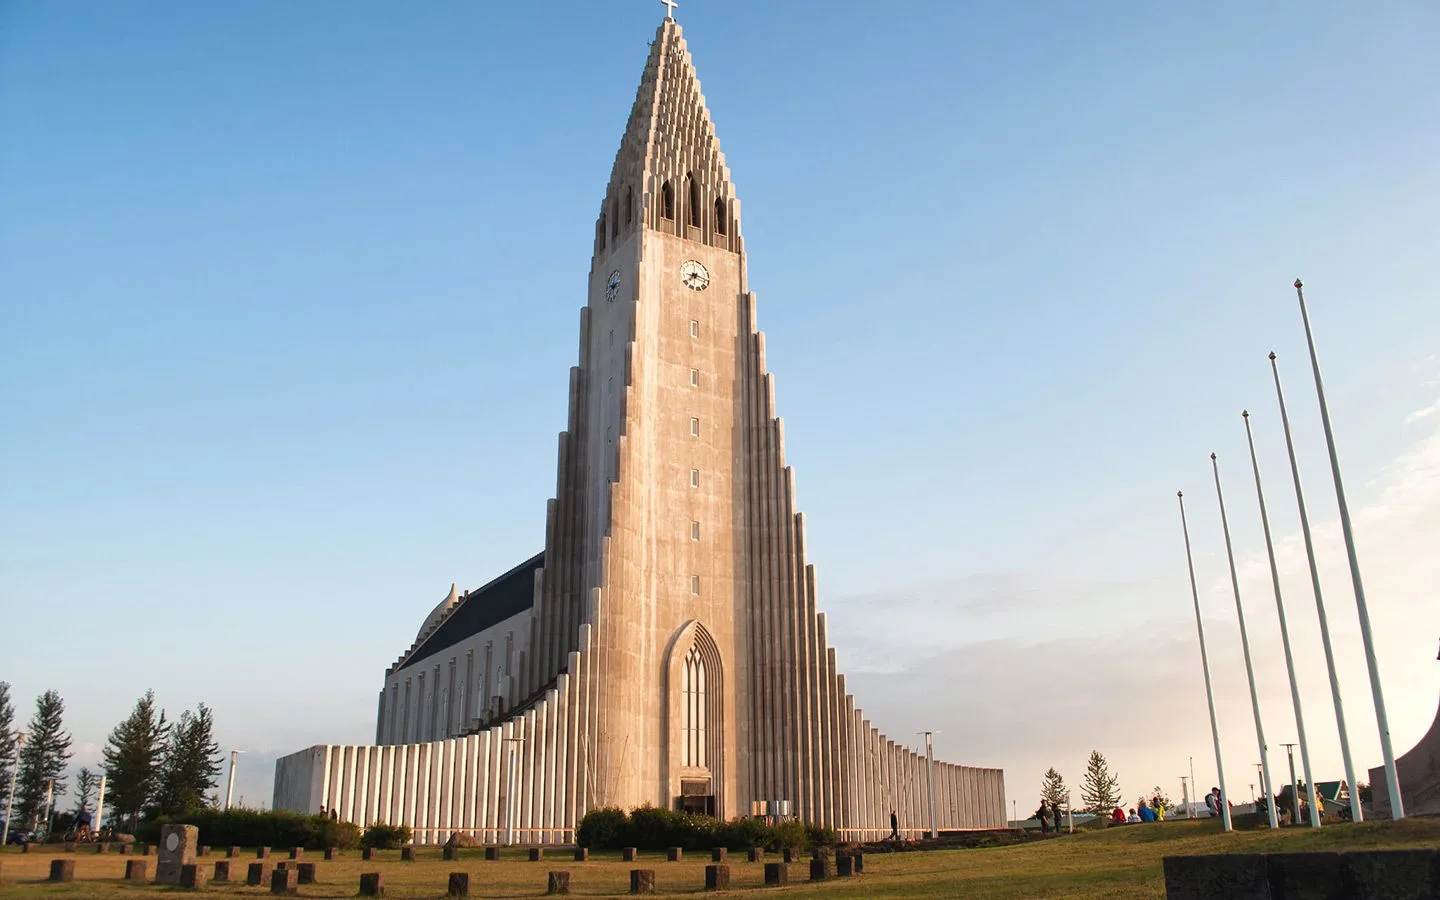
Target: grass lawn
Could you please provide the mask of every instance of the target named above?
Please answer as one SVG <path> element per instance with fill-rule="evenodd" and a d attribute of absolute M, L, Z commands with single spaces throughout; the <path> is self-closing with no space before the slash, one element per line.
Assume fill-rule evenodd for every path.
<path fill-rule="evenodd" d="M 790 866 L 791 886 L 764 891 L 761 865 L 745 863 L 743 853 L 730 856 L 732 893 L 752 891 L 799 897 L 910 897 L 1025 898 L 1070 897 L 1079 893 L 1114 898 L 1164 898 L 1162 856 L 1230 852 L 1310 851 L 1440 846 L 1440 819 L 1412 819 L 1397 823 L 1336 824 L 1315 832 L 1308 829 L 1222 833 L 1212 821 L 1180 822 L 1099 830 L 1038 842 L 983 849 L 867 854 L 865 875 L 810 886 L 806 862 Z M 300 887 L 300 897 L 354 897 L 361 871 L 384 872 L 388 898 L 443 898 L 449 872 L 470 872 L 473 897 L 532 897 L 544 894 L 548 870 L 570 870 L 574 895 L 625 895 L 630 868 L 655 869 L 660 893 L 702 893 L 707 854 L 696 854 L 678 863 L 667 863 L 661 854 L 643 854 L 640 863 L 623 863 L 616 854 L 593 854 L 590 862 L 573 863 L 568 852 L 550 850 L 546 861 L 530 862 L 517 849 L 498 862 L 486 862 L 480 849 L 464 851 L 458 862 L 441 861 L 438 849 L 420 849 L 416 863 L 402 863 L 396 850 L 364 863 L 356 850 L 326 864 L 317 852 L 308 853 L 322 883 Z M 6 898 L 33 897 L 126 898 L 173 897 L 177 889 L 121 882 L 127 857 L 76 852 L 76 881 L 68 884 L 45 884 L 51 858 L 65 855 L 37 847 L 24 856 L 10 847 L 0 857 L 0 878 Z M 243 883 L 245 867 L 254 853 L 236 860 L 240 883 L 212 883 L 204 892 L 217 895 L 268 897 L 268 887 L 247 888 Z M 152 878 L 155 858 L 147 857 Z"/>

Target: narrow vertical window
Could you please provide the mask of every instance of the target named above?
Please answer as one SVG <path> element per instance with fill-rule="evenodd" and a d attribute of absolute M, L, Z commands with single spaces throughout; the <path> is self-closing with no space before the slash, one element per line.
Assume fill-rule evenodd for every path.
<path fill-rule="evenodd" d="M 700 420 L 696 417 L 690 417 L 690 433 L 692 437 L 700 437 Z"/>
<path fill-rule="evenodd" d="M 688 198 L 688 224 L 697 228 L 701 226 L 701 210 L 699 185 L 692 173 L 687 178 Z"/>
<path fill-rule="evenodd" d="M 613 329 L 609 330 L 609 346 L 613 349 L 614 345 L 615 333 Z"/>
<path fill-rule="evenodd" d="M 618 236 L 620 225 L 620 219 L 619 200 L 618 196 L 612 201 L 610 214 L 611 224 L 611 238 Z"/>
<path fill-rule="evenodd" d="M 625 196 L 625 223 L 628 227 L 633 221 L 633 189 L 627 186 Z"/>
<path fill-rule="evenodd" d="M 700 576 L 696 575 L 692 575 L 690 579 L 690 590 L 692 595 L 700 595 Z"/>
<path fill-rule="evenodd" d="M 605 247 L 606 231 L 605 227 L 606 223 L 605 215 L 602 213 L 597 223 L 596 237 L 597 251 L 603 251 Z"/>
<path fill-rule="evenodd" d="M 674 210 L 674 192 L 670 181 L 665 181 L 662 187 L 661 196 L 661 210 L 662 218 L 669 220 L 675 219 Z"/>
<path fill-rule="evenodd" d="M 708 713 L 707 707 L 705 666 L 697 646 L 686 655 L 683 664 L 682 695 L 682 765 L 689 767 L 705 767 L 708 763 L 706 749 L 706 721 Z"/>
<path fill-rule="evenodd" d="M 692 368 L 690 371 L 690 386 L 697 388 L 700 386 L 700 374 L 698 368 Z"/>
<path fill-rule="evenodd" d="M 692 521 L 691 526 L 691 540 L 698 542 L 700 539 L 700 523 L 697 521 Z"/>
<path fill-rule="evenodd" d="M 691 320 L 689 324 L 690 336 L 698 339 L 699 335 L 699 324 L 698 320 Z"/>
<path fill-rule="evenodd" d="M 700 485 L 700 473 L 698 469 L 692 469 L 690 472 L 690 484 L 692 488 L 698 488 Z"/>
<path fill-rule="evenodd" d="M 722 197 L 715 200 L 715 232 L 719 235 L 727 235 L 728 215 L 725 199 Z"/>

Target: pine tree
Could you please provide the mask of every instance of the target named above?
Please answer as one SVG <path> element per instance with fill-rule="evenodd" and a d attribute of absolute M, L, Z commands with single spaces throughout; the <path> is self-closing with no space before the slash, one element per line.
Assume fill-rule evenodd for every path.
<path fill-rule="evenodd" d="M 48 690 L 37 699 L 36 710 L 27 728 L 27 737 L 20 751 L 16 791 L 16 805 L 17 821 L 28 821 L 33 829 L 39 826 L 47 795 L 53 780 L 52 804 L 66 792 L 66 781 L 61 776 L 71 755 L 71 737 L 63 731 L 64 703 L 56 691 Z"/>
<path fill-rule="evenodd" d="M 202 703 L 194 713 L 184 711 L 171 730 L 164 759 L 160 790 L 155 803 L 156 810 L 163 814 L 180 814 L 204 807 L 206 792 L 215 787 L 217 777 L 221 769 L 218 756 L 219 745 L 213 739 L 213 712 Z"/>
<path fill-rule="evenodd" d="M 0 681 L 0 790 L 8 790 L 11 778 L 15 770 L 16 741 L 13 718 L 13 707 L 10 697 L 10 685 L 6 682 Z"/>
<path fill-rule="evenodd" d="M 1091 753 L 1081 788 L 1081 797 L 1085 804 L 1085 811 L 1098 815 L 1107 815 L 1119 802 L 1121 795 L 1118 778 L 1110 772 L 1106 758 L 1096 749 Z"/>
<path fill-rule="evenodd" d="M 82 767 L 76 775 L 76 801 L 74 810 L 78 815 L 79 811 L 92 809 L 92 800 L 99 785 L 99 776 L 87 767 Z"/>
<path fill-rule="evenodd" d="M 131 714 L 112 731 L 103 752 L 103 763 L 108 782 L 109 802 L 119 817 L 128 818 L 133 828 L 142 811 L 151 805 L 158 791 L 168 729 L 163 711 L 157 710 L 153 691 L 147 691 L 137 702 Z"/>
<path fill-rule="evenodd" d="M 1153 788 L 1146 801 L 1153 803 L 1157 799 L 1168 810 L 1172 805 L 1171 801 L 1166 791 L 1158 785 Z"/>
<path fill-rule="evenodd" d="M 1068 791 L 1062 776 L 1052 766 L 1044 773 L 1041 793 L 1042 799 L 1051 805 L 1063 808 L 1067 802 L 1067 795 Z"/>

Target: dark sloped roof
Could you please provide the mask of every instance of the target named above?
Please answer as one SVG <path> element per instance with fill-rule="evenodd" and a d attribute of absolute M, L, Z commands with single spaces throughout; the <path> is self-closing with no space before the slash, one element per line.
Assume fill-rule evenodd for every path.
<path fill-rule="evenodd" d="M 405 669 L 459 643 L 465 639 L 533 606 L 534 573 L 544 565 L 543 551 L 477 590 L 469 592 L 447 616 L 437 629 L 421 642 L 394 671 Z"/>

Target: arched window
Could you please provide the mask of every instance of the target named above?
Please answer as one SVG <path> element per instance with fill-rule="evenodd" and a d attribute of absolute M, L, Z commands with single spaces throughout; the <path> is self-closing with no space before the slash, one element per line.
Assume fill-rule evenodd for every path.
<path fill-rule="evenodd" d="M 611 216 L 611 237 L 618 236 L 620 225 L 619 199 L 618 196 L 612 200 L 610 218 Z"/>
<path fill-rule="evenodd" d="M 726 235 L 728 218 L 726 200 L 722 197 L 715 200 L 715 232 L 719 235 Z"/>
<path fill-rule="evenodd" d="M 708 765 L 706 724 L 707 712 L 706 675 L 704 663 L 697 644 L 684 659 L 682 735 L 683 744 L 682 765 L 690 767 L 704 767 Z"/>
<path fill-rule="evenodd" d="M 675 219 L 674 204 L 674 192 L 671 184 L 668 180 L 662 185 L 661 200 L 661 210 L 662 218 L 669 220 Z"/>
<path fill-rule="evenodd" d="M 633 222 L 633 190 L 627 186 L 625 196 L 625 203 L 624 207 L 625 215 L 625 223 L 627 227 Z"/>
<path fill-rule="evenodd" d="M 690 226 L 701 227 L 701 213 L 699 185 L 692 174 L 687 176 L 688 196 L 688 221 Z"/>

